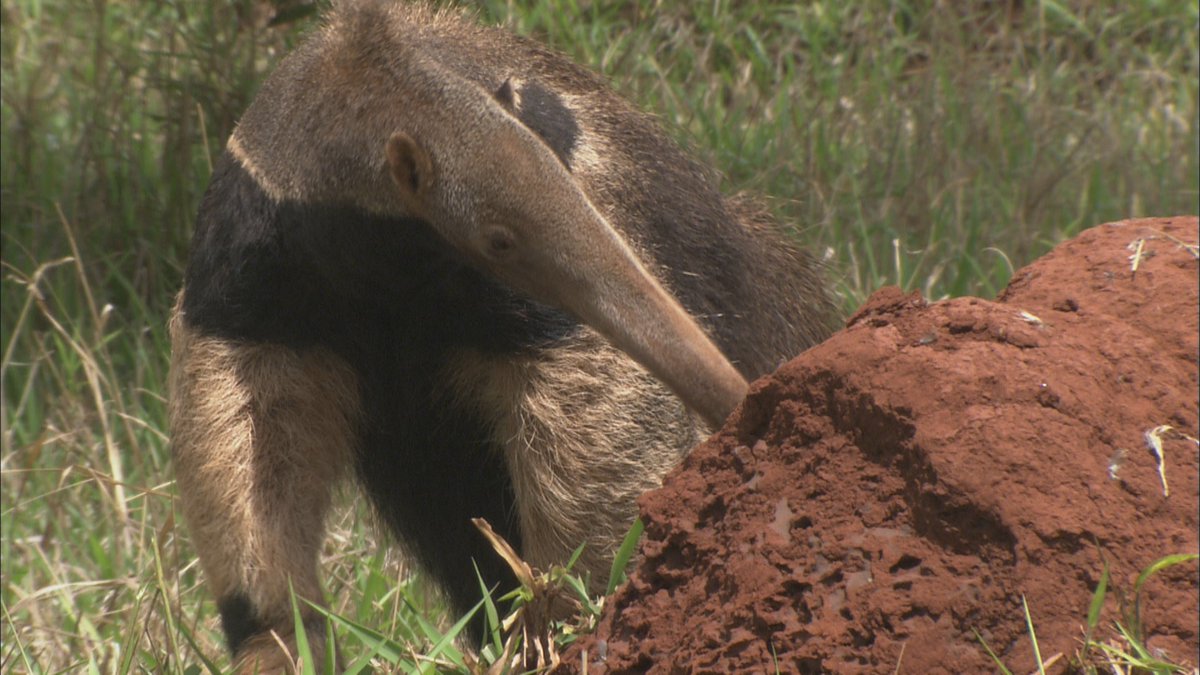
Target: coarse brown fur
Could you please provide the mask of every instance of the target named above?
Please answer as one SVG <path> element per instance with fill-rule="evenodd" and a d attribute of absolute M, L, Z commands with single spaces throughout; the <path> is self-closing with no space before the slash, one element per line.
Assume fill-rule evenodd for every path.
<path fill-rule="evenodd" d="M 271 627 L 287 634 L 292 624 L 289 583 L 298 597 L 317 602 L 323 601 L 317 565 L 332 488 L 350 466 L 360 409 L 357 377 L 336 355 L 319 351 L 299 351 L 276 345 L 241 344 L 226 339 L 200 336 L 184 325 L 177 311 L 170 322 L 172 352 L 169 391 L 172 448 L 183 512 L 213 593 L 219 598 L 240 590 Z M 264 635 L 258 641 L 270 658 L 257 665 L 265 670 L 281 650 Z M 324 631 L 310 631 L 319 655 Z M 243 651 L 250 656 L 261 651 L 247 647 Z M 306 606 L 300 609 L 310 619 L 313 612 Z"/>
<path fill-rule="evenodd" d="M 506 72 L 536 76 L 547 86 L 598 86 L 593 77 L 579 83 L 586 70 L 553 82 L 549 68 L 539 73 L 539 54 L 510 48 L 495 31 L 483 31 L 455 16 L 418 6 L 396 4 L 336 12 L 322 33 L 284 62 L 258 96 L 273 103 L 250 107 L 233 138 L 254 167 L 251 171 L 275 199 L 348 200 L 371 212 L 420 216 L 475 263 L 508 284 L 543 301 L 570 309 L 644 364 L 716 425 L 745 394 L 745 381 L 669 293 L 645 269 L 624 238 L 593 205 L 585 183 L 572 176 L 540 138 L 494 98 L 497 87 L 479 86 L 498 73 L 481 71 L 481 64 L 511 55 Z M 602 98 L 578 101 L 579 109 L 603 118 Z M 615 155 L 607 172 L 622 170 Z M 387 139 L 385 154 L 380 152 L 379 139 Z"/>
<path fill-rule="evenodd" d="M 524 538 L 522 552 L 527 562 L 542 570 L 568 559 L 577 546 L 586 544 L 575 569 L 599 582 L 606 578 L 617 545 L 629 527 L 636 497 L 661 484 L 661 478 L 705 432 L 704 424 L 648 372 L 591 330 L 583 329 L 578 336 L 539 353 L 535 358 L 490 358 L 479 353 L 463 352 L 452 364 L 444 393 L 478 409 L 492 424 L 494 438 L 502 449 L 516 492 L 520 527 Z"/>
<path fill-rule="evenodd" d="M 789 243 L 752 199 L 721 197 L 713 174 L 679 151 L 649 116 L 634 110 L 593 73 L 534 43 L 424 4 L 357 2 L 337 6 L 323 27 L 277 68 L 230 138 L 201 209 L 184 291 L 172 321 L 171 434 L 183 512 L 242 672 L 283 670 L 296 656 L 287 583 L 302 597 L 321 600 L 317 561 L 331 487 L 352 468 L 389 526 L 443 585 L 459 612 L 473 601 L 472 557 L 489 583 L 505 583 L 504 571 L 466 520 L 484 515 L 538 568 L 564 561 L 580 543 L 587 543 L 580 564 L 597 586 L 604 582 L 612 553 L 635 513 L 635 497 L 653 486 L 741 398 L 746 379 L 759 376 L 829 334 L 835 315 L 817 263 Z M 323 630 L 307 631 L 320 654 Z"/>

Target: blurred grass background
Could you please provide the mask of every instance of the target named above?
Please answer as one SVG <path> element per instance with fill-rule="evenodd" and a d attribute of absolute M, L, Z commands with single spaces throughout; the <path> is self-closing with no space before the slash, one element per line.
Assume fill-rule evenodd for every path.
<path fill-rule="evenodd" d="M 880 285 L 898 284 L 936 298 L 967 294 L 990 297 L 1003 288 L 1012 271 L 1085 227 L 1130 216 L 1200 213 L 1197 100 L 1200 59 L 1197 4 L 1192 0 L 974 0 L 640 1 L 619 3 L 552 0 L 535 4 L 486 0 L 475 4 L 483 19 L 540 39 L 608 75 L 617 89 L 656 113 L 681 141 L 724 172 L 728 189 L 760 192 L 803 241 L 830 259 L 831 275 L 848 311 Z M 185 533 L 175 522 L 165 431 L 166 315 L 180 282 L 194 213 L 215 156 L 263 77 L 320 13 L 296 0 L 110 2 L 105 0 L 3 0 L 0 156 L 0 329 L 0 416 L 2 672 L 194 672 L 224 663 L 212 600 L 205 594 Z M 333 528 L 326 569 L 336 611 L 379 628 L 403 626 L 406 612 L 436 611 L 436 602 L 413 586 L 393 583 L 398 564 L 374 545 L 367 521 L 348 499 Z"/>

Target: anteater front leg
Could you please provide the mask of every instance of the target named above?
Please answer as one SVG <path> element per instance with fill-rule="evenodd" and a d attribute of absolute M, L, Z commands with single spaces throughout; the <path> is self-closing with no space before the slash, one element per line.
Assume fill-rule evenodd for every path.
<path fill-rule="evenodd" d="M 183 513 L 209 585 L 218 600 L 224 630 L 240 672 L 289 672 L 296 658 L 289 580 L 297 596 L 321 603 L 318 561 L 333 484 L 352 460 L 359 398 L 357 378 L 346 364 L 328 352 L 237 341 L 200 334 L 178 311 L 171 321 L 172 363 L 170 389 L 171 443 Z M 306 604 L 300 607 L 317 661 L 323 662 L 325 626 Z"/>

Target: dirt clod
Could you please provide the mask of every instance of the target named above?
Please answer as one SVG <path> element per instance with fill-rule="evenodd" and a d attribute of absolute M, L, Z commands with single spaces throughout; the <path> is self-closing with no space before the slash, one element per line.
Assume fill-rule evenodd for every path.
<path fill-rule="evenodd" d="M 1200 234 L 1196 217 L 1127 221 L 1092 228 L 1020 271 L 995 302 L 966 297 L 928 304 L 918 295 L 883 288 L 851 318 L 846 329 L 753 385 L 750 396 L 721 432 L 694 450 L 661 488 L 640 500 L 646 528 L 641 560 L 627 585 L 609 602 L 598 631 L 564 656 L 566 670 L 605 672 L 969 673 L 996 670 L 975 633 L 1016 673 L 1036 668 L 1021 605 L 1027 600 L 1043 657 L 1078 652 L 1091 595 L 1107 562 L 1113 587 L 1130 595 L 1137 573 L 1164 555 L 1197 552 L 1200 503 L 1197 446 L 1184 436 L 1199 437 L 1200 262 L 1183 244 L 1195 245 Z M 1194 564 L 1172 568 L 1146 584 L 1140 608 L 1149 646 L 1177 662 L 1197 663 L 1198 570 Z M 1164 424 L 1175 428 L 1162 442 L 1169 497 L 1145 434 Z M 1112 622 L 1125 619 L 1115 590 L 1103 611 L 1101 637 L 1112 637 Z M 1135 260 L 1126 246 L 1143 239 Z"/>

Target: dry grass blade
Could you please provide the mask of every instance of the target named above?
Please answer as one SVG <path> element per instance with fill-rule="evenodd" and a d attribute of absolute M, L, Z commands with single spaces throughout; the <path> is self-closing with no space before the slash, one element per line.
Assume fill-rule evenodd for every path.
<path fill-rule="evenodd" d="M 521 585 L 532 588 L 537 581 L 531 567 L 521 558 L 507 541 L 492 529 L 490 525 L 484 518 L 473 518 L 472 522 L 483 534 L 496 551 L 509 565 Z"/>
<path fill-rule="evenodd" d="M 1143 260 L 1146 238 L 1140 237 L 1130 243 L 1128 247 L 1132 252 L 1129 258 L 1131 262 L 1131 273 L 1135 276 Z"/>
<path fill-rule="evenodd" d="M 511 655 L 515 638 L 519 635 L 522 647 L 521 664 L 523 668 L 551 669 L 560 664 L 560 655 L 554 638 L 553 621 L 554 617 L 579 610 L 578 602 L 566 593 L 555 570 L 545 573 L 536 573 L 516 552 L 506 540 L 494 531 L 486 520 L 477 518 L 472 521 L 512 569 L 521 585 L 520 598 L 513 612 L 503 620 L 503 628 L 508 635 L 505 646 L 505 658 L 496 663 L 505 662 Z"/>
<path fill-rule="evenodd" d="M 1169 496 L 1169 488 L 1166 473 L 1166 460 L 1163 440 L 1176 437 L 1191 438 L 1179 432 L 1169 425 L 1160 425 L 1144 433 L 1146 444 L 1152 450 L 1156 457 L 1160 479 L 1162 485 L 1164 498 Z"/>
<path fill-rule="evenodd" d="M 1170 234 L 1156 230 L 1151 229 L 1147 230 L 1153 234 L 1150 238 L 1161 238 L 1170 241 L 1186 251 L 1195 258 L 1200 259 L 1200 244 L 1193 243 L 1189 243 Z"/>

